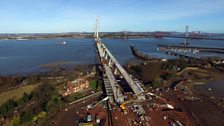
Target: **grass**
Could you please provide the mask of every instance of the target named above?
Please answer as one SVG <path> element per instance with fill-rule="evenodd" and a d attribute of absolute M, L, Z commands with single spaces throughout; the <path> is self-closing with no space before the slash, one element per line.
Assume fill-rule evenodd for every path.
<path fill-rule="evenodd" d="M 180 75 L 186 73 L 192 74 L 189 76 L 195 77 L 206 78 L 211 77 L 211 73 L 209 71 L 201 69 L 194 67 L 188 67 L 186 68 L 180 72 L 176 74 Z"/>
<path fill-rule="evenodd" d="M 20 99 L 23 95 L 25 93 L 29 94 L 33 92 L 32 91 L 38 86 L 36 85 L 27 85 L 25 86 L 11 90 L 0 93 L 0 105 L 1 105 L 10 99 L 16 100 Z"/>
<path fill-rule="evenodd" d="M 205 78 L 207 77 L 211 77 L 211 73 L 200 71 L 192 71 L 191 73 L 193 76 Z"/>
<path fill-rule="evenodd" d="M 93 89 L 97 89 L 97 81 L 95 80 L 91 80 L 90 83 L 90 87 Z"/>
<path fill-rule="evenodd" d="M 66 97 L 66 99 L 70 102 L 80 99 L 84 97 L 82 94 L 78 93 L 73 93 L 75 94 L 72 94 Z"/>
<path fill-rule="evenodd" d="M 94 89 L 95 90 L 100 91 L 102 86 L 102 82 L 99 80 L 91 80 L 90 83 L 90 88 Z"/>

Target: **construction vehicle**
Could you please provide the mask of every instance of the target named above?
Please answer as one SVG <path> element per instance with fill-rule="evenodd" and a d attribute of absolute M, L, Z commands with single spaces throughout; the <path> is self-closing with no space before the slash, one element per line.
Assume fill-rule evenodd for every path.
<path fill-rule="evenodd" d="M 120 105 L 120 107 L 125 115 L 126 114 L 128 113 L 128 108 L 127 110 L 126 104 L 133 102 L 133 100 L 129 100 L 127 101 L 126 101 Z"/>
<path fill-rule="evenodd" d="M 128 100 L 124 102 L 120 105 L 120 107 L 125 115 L 126 114 L 128 113 L 128 108 L 127 110 L 126 104 L 128 104 L 134 102 L 143 102 L 146 100 L 144 99 L 137 99 L 139 98 L 135 99 Z M 141 93 L 135 96 L 137 96 L 137 97 L 143 94 Z"/>

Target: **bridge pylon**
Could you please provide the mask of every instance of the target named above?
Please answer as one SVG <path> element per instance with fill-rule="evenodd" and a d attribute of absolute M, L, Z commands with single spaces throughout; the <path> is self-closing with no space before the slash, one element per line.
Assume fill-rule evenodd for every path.
<path fill-rule="evenodd" d="M 185 39 L 184 44 L 186 47 L 189 43 L 189 25 L 186 25 L 185 30 Z"/>
<path fill-rule="evenodd" d="M 96 18 L 95 31 L 94 35 L 95 41 L 99 41 L 100 40 L 99 35 L 99 21 L 98 17 Z"/>

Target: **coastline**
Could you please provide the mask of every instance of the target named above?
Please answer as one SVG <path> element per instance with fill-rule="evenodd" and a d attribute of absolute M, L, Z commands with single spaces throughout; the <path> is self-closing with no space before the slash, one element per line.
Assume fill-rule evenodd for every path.
<path fill-rule="evenodd" d="M 93 66 L 97 64 L 95 64 L 82 62 L 68 61 L 60 61 L 58 62 L 52 62 L 47 64 L 43 64 L 39 66 L 34 67 L 26 69 L 25 70 L 16 72 L 17 71 L 11 72 L 7 72 L 0 74 L 0 77 L 17 76 L 26 76 L 39 74 L 58 71 L 64 70 L 68 70 L 78 68 L 84 66 Z"/>

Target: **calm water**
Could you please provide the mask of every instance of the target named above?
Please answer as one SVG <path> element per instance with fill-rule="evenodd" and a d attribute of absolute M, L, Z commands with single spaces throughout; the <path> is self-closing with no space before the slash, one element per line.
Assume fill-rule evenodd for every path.
<path fill-rule="evenodd" d="M 36 72 L 44 70 L 42 66 L 48 64 L 52 64 L 60 62 L 72 64 L 84 64 L 88 63 L 92 64 L 96 63 L 95 45 L 93 39 L 49 39 L 47 40 L 24 40 L 20 41 L 14 40 L 0 41 L 0 75 L 19 74 L 23 73 Z M 162 58 L 174 58 L 166 55 L 162 52 L 157 51 L 157 46 L 155 45 L 162 44 L 179 44 L 183 42 L 183 39 L 176 39 L 164 38 L 162 39 L 148 38 L 146 39 L 132 39 L 128 40 L 110 39 L 104 39 L 102 40 L 108 47 L 118 60 L 120 62 L 123 64 L 130 60 L 136 60 L 132 55 L 129 45 L 134 45 L 138 49 L 152 56 Z M 204 40 L 191 40 L 191 45 L 195 46 L 216 47 L 224 47 L 224 41 Z M 206 53 L 199 53 L 200 55 L 205 56 L 211 55 L 224 57 L 224 54 Z M 58 45 L 55 43 L 65 41 L 68 43 L 65 45 Z"/>
<path fill-rule="evenodd" d="M 204 95 L 214 96 L 219 97 L 224 97 L 224 91 L 223 93 L 224 87 L 224 80 L 220 80 L 218 81 L 214 81 L 216 82 L 200 85 L 196 85 L 194 86 L 194 90 L 198 92 L 197 93 Z M 208 90 L 210 87 L 211 91 Z"/>

